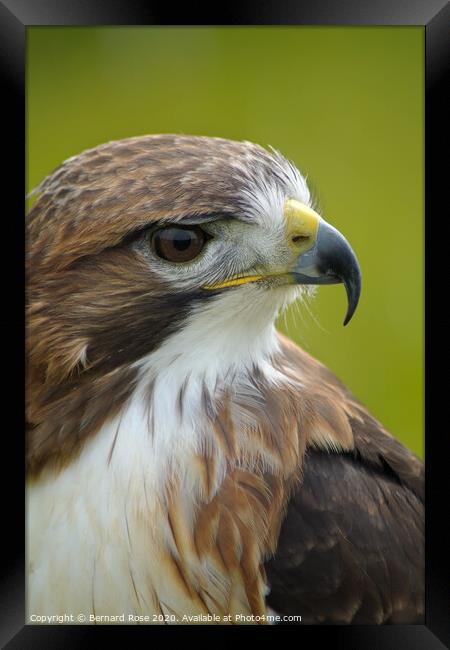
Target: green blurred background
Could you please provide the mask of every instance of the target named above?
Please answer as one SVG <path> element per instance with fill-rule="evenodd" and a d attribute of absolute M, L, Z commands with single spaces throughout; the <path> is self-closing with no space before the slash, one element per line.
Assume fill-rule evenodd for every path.
<path fill-rule="evenodd" d="M 250 140 L 277 148 L 305 173 L 318 197 L 322 214 L 346 235 L 359 257 L 363 274 L 363 289 L 359 308 L 348 327 L 341 327 L 347 304 L 343 286 L 321 287 L 315 300 L 296 316 L 292 308 L 278 326 L 332 369 L 369 408 L 380 421 L 417 454 L 423 457 L 423 207 L 424 29 L 420 27 L 37 27 L 27 29 L 27 192 L 65 159 L 102 142 L 142 134 L 171 132 Z"/>

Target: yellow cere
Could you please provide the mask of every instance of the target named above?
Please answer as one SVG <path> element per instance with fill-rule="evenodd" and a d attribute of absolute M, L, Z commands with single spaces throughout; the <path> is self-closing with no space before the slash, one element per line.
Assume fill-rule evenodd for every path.
<path fill-rule="evenodd" d="M 317 232 L 321 218 L 313 209 L 306 205 L 295 199 L 289 199 L 285 202 L 284 211 L 284 215 L 286 226 L 286 237 L 288 246 L 296 252 L 303 252 L 311 248 L 314 244 L 317 236 Z"/>

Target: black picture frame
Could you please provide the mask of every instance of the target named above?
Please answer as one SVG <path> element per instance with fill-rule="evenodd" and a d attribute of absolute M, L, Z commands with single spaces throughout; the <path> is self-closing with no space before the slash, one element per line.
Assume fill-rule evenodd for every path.
<path fill-rule="evenodd" d="M 331 642 L 335 648 L 356 649 L 435 649 L 448 647 L 450 636 L 450 604 L 448 506 L 445 499 L 448 459 L 446 426 L 439 426 L 439 406 L 448 402 L 445 374 L 440 379 L 432 369 L 432 360 L 437 361 L 436 368 L 443 365 L 441 341 L 446 339 L 440 312 L 442 296 L 433 302 L 431 287 L 446 278 L 439 264 L 449 256 L 439 248 L 448 244 L 442 233 L 447 204 L 448 164 L 444 159 L 446 102 L 445 97 L 446 75 L 450 66 L 448 30 L 450 10 L 447 0 L 279 0 L 241 1 L 238 6 L 221 6 L 221 15 L 212 15 L 210 9 L 190 2 L 188 15 L 141 0 L 0 0 L 0 62 L 4 116 L 0 150 L 4 165 L 2 193 L 3 223 L 3 309 L 0 321 L 3 343 L 4 413 L 13 416 L 8 426 L 4 416 L 2 430 L 4 491 L 1 509 L 3 560 L 0 600 L 0 643 L 11 650 L 29 648 L 73 648 L 84 644 L 113 641 L 133 648 L 152 640 L 174 642 L 181 630 L 184 642 L 218 630 L 206 627 L 176 628 L 172 627 L 90 626 L 41 626 L 25 625 L 24 443 L 22 433 L 22 418 L 24 408 L 22 363 L 18 361 L 24 338 L 23 298 L 24 292 L 24 238 L 22 221 L 24 189 L 25 149 L 25 74 L 26 28 L 33 25 L 143 25 L 188 24 L 269 25 L 276 24 L 321 25 L 418 25 L 424 26 L 426 43 L 425 118 L 426 354 L 425 358 L 426 396 L 426 624 L 413 626 L 296 626 L 294 643 L 305 644 Z M 221 627 L 221 640 L 226 644 L 236 634 L 263 635 L 272 642 L 290 626 L 270 627 Z"/>

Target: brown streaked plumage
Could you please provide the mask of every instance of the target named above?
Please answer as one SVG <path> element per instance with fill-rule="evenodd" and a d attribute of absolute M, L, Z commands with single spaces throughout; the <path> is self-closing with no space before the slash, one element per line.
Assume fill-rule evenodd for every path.
<path fill-rule="evenodd" d="M 309 202 L 302 179 L 288 161 L 256 145 L 213 138 L 165 135 L 133 138 L 103 145 L 70 159 L 39 185 L 28 219 L 27 284 L 27 458 L 29 478 L 30 611 L 91 611 L 96 615 L 127 611 L 167 618 L 216 614 L 237 623 L 239 614 L 265 617 L 268 605 L 280 614 L 297 614 L 310 623 L 411 623 L 423 620 L 423 464 L 390 435 L 322 364 L 273 330 L 272 321 L 287 288 L 275 282 L 206 290 L 208 284 L 271 265 L 280 276 L 280 257 L 264 258 L 264 250 L 282 241 L 285 226 L 277 210 L 286 198 Z M 219 223 L 212 237 L 218 247 L 228 235 L 233 246 L 216 248 L 197 273 L 191 267 L 164 264 L 151 253 L 151 229 L 171 223 L 191 223 Z M 251 267 L 241 269 L 234 251 L 248 237 L 255 256 Z M 75 557 L 80 566 L 77 576 L 67 574 Z M 250 316 L 239 329 L 232 329 L 248 309 Z"/>
<path fill-rule="evenodd" d="M 288 615 L 303 611 L 302 622 L 343 624 L 418 623 L 424 620 L 424 465 L 384 429 L 350 394 L 334 375 L 286 339 L 286 353 L 299 370 L 306 371 L 305 363 L 309 368 L 312 385 L 323 385 L 332 391 L 341 404 L 351 428 L 354 446 L 339 453 L 325 453 L 315 444 L 309 446 L 304 458 L 302 484 L 291 499 L 278 542 L 276 556 L 265 565 L 272 588 L 268 601 L 271 607 Z"/>
<path fill-rule="evenodd" d="M 216 212 L 228 215 L 245 214 L 246 204 L 241 195 L 241 190 L 254 180 L 253 164 L 262 178 L 273 176 L 277 171 L 274 167 L 274 156 L 258 145 L 216 138 L 162 135 L 132 138 L 99 146 L 68 160 L 36 188 L 37 200 L 29 214 L 29 243 L 30 261 L 35 274 L 38 268 L 57 270 L 66 268 L 75 261 L 120 243 L 128 235 L 160 219 L 177 221 L 185 216 L 210 214 L 212 206 Z"/>

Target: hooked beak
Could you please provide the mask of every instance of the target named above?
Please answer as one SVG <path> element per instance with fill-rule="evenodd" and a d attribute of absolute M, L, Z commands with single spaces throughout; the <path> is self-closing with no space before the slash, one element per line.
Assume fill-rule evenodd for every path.
<path fill-rule="evenodd" d="M 287 230 L 287 235 L 291 248 L 298 247 L 299 254 L 290 272 L 293 281 L 300 284 L 328 284 L 343 283 L 347 292 L 348 308 L 344 322 L 344 326 L 350 321 L 356 309 L 359 300 L 361 289 L 361 274 L 359 264 L 355 254 L 350 245 L 340 232 L 321 218 L 314 210 L 294 199 L 288 199 L 285 206 L 285 215 Z"/>
<path fill-rule="evenodd" d="M 294 199 L 287 199 L 284 206 L 285 235 L 287 248 L 291 251 L 293 260 L 285 270 L 251 275 L 236 275 L 212 284 L 207 284 L 202 287 L 208 290 L 226 289 L 279 276 L 286 278 L 289 283 L 317 285 L 343 283 L 346 289 L 348 301 L 348 309 L 344 322 L 344 326 L 348 324 L 356 309 L 361 291 L 361 272 L 356 256 L 349 244 L 340 232 L 321 218 L 312 208 Z"/>

